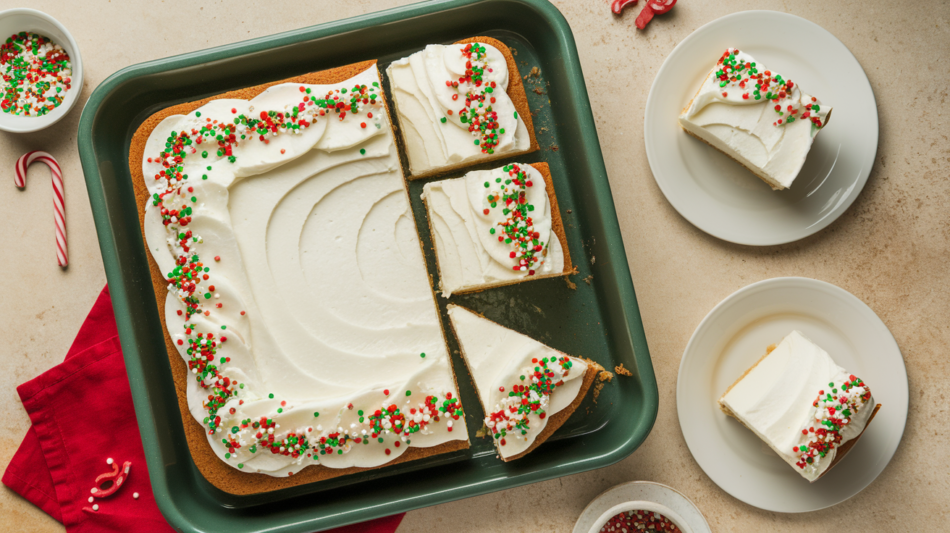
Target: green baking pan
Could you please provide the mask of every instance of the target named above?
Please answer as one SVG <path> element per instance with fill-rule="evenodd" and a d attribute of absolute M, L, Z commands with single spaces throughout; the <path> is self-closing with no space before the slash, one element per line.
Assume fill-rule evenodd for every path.
<path fill-rule="evenodd" d="M 427 2 L 132 66 L 113 74 L 94 91 L 83 111 L 79 128 L 79 148 L 155 497 L 167 521 L 179 531 L 280 532 L 315 531 L 608 466 L 630 455 L 648 437 L 658 410 L 657 387 L 584 80 L 571 30 L 560 12 L 545 0 L 432 0 Z M 212 487 L 196 469 L 186 443 L 140 232 L 127 158 L 133 131 L 151 114 L 164 107 L 247 86 L 374 58 L 382 67 L 431 43 L 446 43 L 477 35 L 493 36 L 514 49 L 522 76 L 539 69 L 525 81 L 541 151 L 517 160 L 549 162 L 577 275 L 500 288 L 451 299 L 568 353 L 592 358 L 609 370 L 622 363 L 634 375 L 617 377 L 603 387 L 596 401 L 591 396 L 551 439 L 526 457 L 507 464 L 496 458 L 490 438 L 475 437 L 484 416 L 452 335 L 448 335 L 472 443 L 471 449 L 293 488 L 252 496 L 234 496 Z M 420 195 L 423 182 L 410 183 L 412 203 L 431 276 L 438 276 Z M 446 299 L 436 297 L 444 314 Z"/>

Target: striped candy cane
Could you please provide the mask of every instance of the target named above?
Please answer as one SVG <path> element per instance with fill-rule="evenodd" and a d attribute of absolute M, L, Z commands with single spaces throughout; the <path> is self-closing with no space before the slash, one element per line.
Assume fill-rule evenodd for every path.
<path fill-rule="evenodd" d="M 68 263 L 65 218 L 64 191 L 61 168 L 53 156 L 43 151 L 31 151 L 19 158 L 16 163 L 14 180 L 17 187 L 25 190 L 26 182 L 27 168 L 34 162 L 38 161 L 46 164 L 51 172 L 54 207 L 54 220 L 56 228 L 57 257 L 59 266 L 65 268 Z"/>

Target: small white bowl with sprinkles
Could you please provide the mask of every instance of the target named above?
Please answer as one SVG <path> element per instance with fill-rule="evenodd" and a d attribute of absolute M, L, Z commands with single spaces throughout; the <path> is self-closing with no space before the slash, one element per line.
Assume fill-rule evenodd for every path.
<path fill-rule="evenodd" d="M 59 121 L 74 107 L 82 91 L 83 75 L 82 63 L 78 46 L 64 26 L 51 16 L 33 9 L 17 8 L 0 12 L 0 130 L 17 133 L 38 131 Z"/>
<path fill-rule="evenodd" d="M 652 533 L 693 533 L 684 519 L 667 507 L 656 502 L 644 501 L 633 501 L 619 504 L 612 507 L 603 513 L 595 522 L 589 533 L 635 533 L 639 532 Z"/>

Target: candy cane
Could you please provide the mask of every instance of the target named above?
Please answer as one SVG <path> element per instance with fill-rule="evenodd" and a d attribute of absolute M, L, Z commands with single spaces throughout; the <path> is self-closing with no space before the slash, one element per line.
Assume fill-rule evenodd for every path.
<path fill-rule="evenodd" d="M 113 471 L 102 474 L 96 478 L 94 487 L 90 491 L 93 497 L 101 498 L 105 498 L 114 494 L 122 485 L 129 474 L 131 465 L 131 461 L 126 461 L 120 470 L 118 463 L 109 458 L 107 462 L 113 467 Z M 110 482 L 108 488 L 101 488 L 108 482 Z M 90 498 L 90 503 L 92 502 L 92 498 Z"/>
<path fill-rule="evenodd" d="M 676 3 L 676 0 L 649 0 L 648 3 L 649 6 L 655 14 L 662 14 L 666 13 L 671 10 Z"/>
<path fill-rule="evenodd" d="M 65 268 L 68 263 L 65 218 L 64 191 L 61 168 L 53 156 L 43 151 L 31 151 L 19 158 L 16 163 L 14 180 L 17 187 L 25 190 L 27 169 L 35 160 L 46 164 L 51 172 L 54 207 L 54 220 L 56 228 L 57 257 L 59 266 Z"/>
<path fill-rule="evenodd" d="M 613 0 L 611 4 L 611 9 L 614 14 L 619 15 L 622 13 L 623 9 L 629 5 L 636 5 L 639 0 Z"/>

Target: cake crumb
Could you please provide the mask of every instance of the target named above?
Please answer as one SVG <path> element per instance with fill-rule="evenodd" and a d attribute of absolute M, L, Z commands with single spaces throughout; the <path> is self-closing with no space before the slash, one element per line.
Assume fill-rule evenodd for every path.
<path fill-rule="evenodd" d="M 594 389 L 592 394 L 593 398 L 593 402 L 596 404 L 600 393 L 603 387 L 604 387 L 604 383 L 602 382 L 598 382 L 594 384 Z"/>
<path fill-rule="evenodd" d="M 513 48 L 510 48 L 510 52 L 511 51 L 513 56 L 517 56 L 518 54 L 518 53 L 517 49 Z"/>
<path fill-rule="evenodd" d="M 572 214 L 572 209 L 569 209 L 565 212 L 567 212 L 567 214 Z"/>
<path fill-rule="evenodd" d="M 593 276 L 592 274 L 588 276 L 584 278 L 583 277 L 583 281 L 589 285 L 590 285 L 593 278 Z"/>
<path fill-rule="evenodd" d="M 530 72 L 529 72 L 528 76 L 536 78 L 540 76 L 540 69 L 536 66 L 532 68 Z"/>
<path fill-rule="evenodd" d="M 559 149 L 558 145 L 554 144 L 553 143 L 550 147 L 551 150 L 555 152 L 559 151 Z"/>
<path fill-rule="evenodd" d="M 591 265 L 594 265 L 596 260 L 596 257 L 592 255 L 590 261 Z"/>
<path fill-rule="evenodd" d="M 476 431 L 475 436 L 478 438 L 482 438 L 487 436 L 488 434 L 488 430 L 487 426 L 483 423 L 482 427 Z"/>
<path fill-rule="evenodd" d="M 577 288 L 576 284 L 568 277 L 564 277 L 564 279 L 569 289 L 574 290 L 578 289 Z"/>
<path fill-rule="evenodd" d="M 596 404 L 601 391 L 605 387 L 606 382 L 610 382 L 613 378 L 614 374 L 606 370 L 602 370 L 597 377 L 597 381 L 594 385 L 594 389 L 592 394 L 593 398 L 593 402 Z"/>
<path fill-rule="evenodd" d="M 533 90 L 536 94 L 541 95 L 546 94 L 539 88 L 535 87 Z"/>
<path fill-rule="evenodd" d="M 625 366 L 621 363 L 620 365 L 615 366 L 614 370 L 616 374 L 629 377 L 632 376 L 632 372 L 624 367 Z"/>

